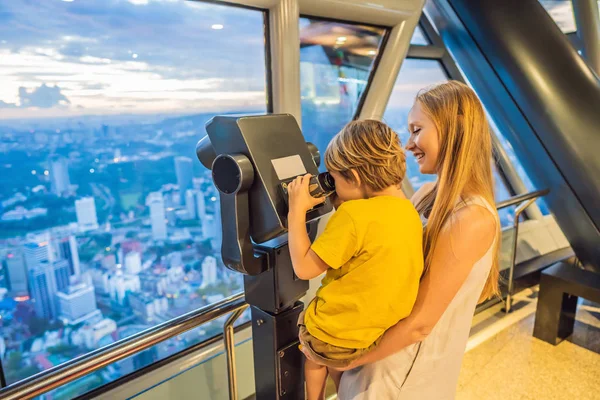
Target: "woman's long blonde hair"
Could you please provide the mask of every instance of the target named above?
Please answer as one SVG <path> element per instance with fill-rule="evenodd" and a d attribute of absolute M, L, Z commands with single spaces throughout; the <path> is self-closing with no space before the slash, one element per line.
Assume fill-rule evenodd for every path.
<path fill-rule="evenodd" d="M 492 172 L 492 141 L 488 123 L 481 103 L 474 92 L 466 85 L 456 81 L 451 81 L 422 90 L 417 96 L 416 100 L 435 125 L 438 132 L 440 146 L 436 169 L 438 178 L 433 189 L 415 206 L 420 214 L 430 213 L 424 235 L 425 272 L 430 265 L 439 234 L 449 221 L 458 203 L 466 192 L 482 196 L 490 205 L 494 205 L 494 188 Z M 480 302 L 498 293 L 499 264 L 498 255 L 500 244 L 500 227 L 496 216 L 497 235 L 491 271 L 481 294 Z"/>

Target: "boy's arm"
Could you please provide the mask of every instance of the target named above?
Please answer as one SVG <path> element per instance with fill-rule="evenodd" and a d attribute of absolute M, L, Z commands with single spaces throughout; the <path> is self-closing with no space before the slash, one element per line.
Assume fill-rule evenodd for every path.
<path fill-rule="evenodd" d="M 301 279 L 306 280 L 311 279 L 325 272 L 330 267 L 310 248 L 311 244 L 306 228 L 306 212 L 314 206 L 323 202 L 325 198 L 315 198 L 311 196 L 308 188 L 310 175 L 297 178 L 288 185 L 289 204 L 288 221 L 288 243 L 291 259 L 295 274 Z"/>
<path fill-rule="evenodd" d="M 300 213 L 294 213 L 290 212 L 288 215 L 288 243 L 291 259 L 296 276 L 301 279 L 308 280 L 318 276 L 327 270 L 330 267 L 310 248 L 311 244 L 306 228 L 306 212 Z"/>

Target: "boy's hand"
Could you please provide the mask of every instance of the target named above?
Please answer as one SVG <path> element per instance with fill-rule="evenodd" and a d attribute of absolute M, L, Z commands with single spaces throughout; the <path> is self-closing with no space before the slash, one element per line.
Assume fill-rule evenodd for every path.
<path fill-rule="evenodd" d="M 310 173 L 305 175 L 298 177 L 288 184 L 289 208 L 289 214 L 297 213 L 300 214 L 305 214 L 309 210 L 325 201 L 325 197 L 314 198 L 310 195 L 309 186 L 309 182 L 311 177 Z"/>

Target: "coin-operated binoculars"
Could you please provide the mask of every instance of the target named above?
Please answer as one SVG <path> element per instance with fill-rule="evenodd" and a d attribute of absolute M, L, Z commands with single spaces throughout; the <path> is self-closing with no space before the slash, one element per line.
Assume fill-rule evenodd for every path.
<path fill-rule="evenodd" d="M 304 304 L 298 300 L 307 292 L 309 282 L 298 279 L 294 274 L 287 242 L 287 184 L 292 178 L 309 173 L 315 177 L 315 184 L 330 189 L 326 176 L 318 176 L 319 152 L 315 146 L 306 142 L 294 117 L 286 114 L 250 116 L 215 116 L 206 125 L 208 136 L 199 141 L 196 148 L 198 158 L 204 166 L 211 169 L 214 183 L 219 192 L 223 233 L 222 246 L 222 258 L 227 268 L 244 274 L 245 300 L 251 307 L 256 393 L 257 399 L 304 399 L 304 381 L 302 354 L 299 349 L 297 321 Z M 330 200 L 307 212 L 307 228 L 313 240 L 318 219 L 332 210 Z M 312 184 L 313 191 L 319 189 Z"/>

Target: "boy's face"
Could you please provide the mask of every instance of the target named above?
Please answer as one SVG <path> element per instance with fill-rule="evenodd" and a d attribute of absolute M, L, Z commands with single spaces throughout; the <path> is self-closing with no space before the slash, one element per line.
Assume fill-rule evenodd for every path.
<path fill-rule="evenodd" d="M 331 176 L 335 179 L 336 195 L 343 201 L 355 200 L 364 198 L 364 194 L 360 184 L 360 180 L 357 173 L 354 171 L 352 171 L 355 177 L 355 182 L 350 181 L 345 178 L 339 173 L 335 171 L 330 171 Z"/>

